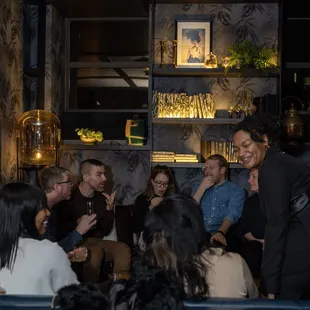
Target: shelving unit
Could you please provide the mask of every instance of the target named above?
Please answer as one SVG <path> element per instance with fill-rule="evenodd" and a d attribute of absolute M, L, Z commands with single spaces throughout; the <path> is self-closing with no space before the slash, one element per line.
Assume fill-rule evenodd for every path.
<path fill-rule="evenodd" d="M 79 141 L 73 140 L 66 140 L 68 141 L 63 141 L 61 145 L 60 146 L 60 150 L 94 150 L 103 151 L 101 150 L 110 151 L 149 151 L 151 150 L 150 145 L 136 146 L 129 145 L 123 144 L 111 144 L 102 144 L 86 145 Z"/>
<path fill-rule="evenodd" d="M 221 67 L 212 69 L 206 68 L 169 68 L 168 64 L 166 68 L 154 68 L 152 73 L 154 77 L 196 77 L 246 77 L 250 78 L 257 77 L 264 78 L 277 77 L 279 74 L 279 70 L 275 69 L 257 70 L 259 69 L 248 69 L 243 74 L 240 70 L 236 69 L 230 69 L 225 75 L 225 69 Z"/>
<path fill-rule="evenodd" d="M 152 162 L 152 166 L 159 165 L 165 165 L 171 168 L 188 168 L 201 169 L 204 165 L 204 163 L 191 163 L 173 162 L 174 163 L 168 162 Z M 230 169 L 245 169 L 241 164 L 237 163 L 230 163 L 229 166 Z"/>
<path fill-rule="evenodd" d="M 200 78 L 207 77 L 220 79 L 221 78 L 257 78 L 266 79 L 273 78 L 277 79 L 277 92 L 279 96 L 279 101 L 281 101 L 280 96 L 281 66 L 279 69 L 275 68 L 270 69 L 260 70 L 249 68 L 242 72 L 238 69 L 230 69 L 225 74 L 225 68 L 221 67 L 211 69 L 207 68 L 201 68 L 175 67 L 171 64 L 165 64 L 161 67 L 159 63 L 157 63 L 153 60 L 155 48 L 155 40 L 158 36 L 155 32 L 155 14 L 156 4 L 168 5 L 171 4 L 185 4 L 189 5 L 193 4 L 197 5 L 210 3 L 210 1 L 202 0 L 150 0 L 151 5 L 150 16 L 150 23 L 151 27 L 150 32 L 152 36 L 152 45 L 150 50 L 151 60 L 148 74 L 150 83 L 149 88 L 149 106 L 152 106 L 152 95 L 154 90 L 161 90 L 160 78 L 165 78 L 165 85 L 171 80 L 175 78 Z M 163 118 L 151 117 L 151 132 L 154 132 L 154 127 L 159 124 L 172 125 L 237 125 L 243 118 L 225 118 L 226 114 L 217 114 L 221 117 L 211 119 L 201 118 Z M 151 162 L 152 166 L 159 164 L 166 165 L 172 168 L 190 168 L 199 169 L 203 167 L 204 163 L 196 163 L 164 162 L 160 163 L 156 162 Z M 242 4 L 257 3 L 257 1 L 251 0 L 213 0 L 212 3 L 230 4 Z M 244 167 L 237 163 L 231 163 L 229 166 L 230 169 L 241 169 Z M 279 3 L 280 6 L 283 1 L 277 0 L 263 0 L 258 3 Z M 151 141 L 151 151 L 157 151 L 153 146 L 153 141 Z M 184 90 L 182 87 L 182 92 L 187 92 L 186 87 L 184 82 Z M 160 85 L 160 87 L 155 89 L 154 84 Z M 190 92 L 194 94 L 196 90 L 191 89 Z M 174 151 L 171 148 L 164 151 Z M 279 31 L 279 41 L 280 39 L 280 29 Z M 173 82 L 171 84 L 176 85 Z"/>
<path fill-rule="evenodd" d="M 243 118 L 153 118 L 152 123 L 155 124 L 203 124 L 222 125 L 231 125 L 239 123 L 242 119 Z"/>

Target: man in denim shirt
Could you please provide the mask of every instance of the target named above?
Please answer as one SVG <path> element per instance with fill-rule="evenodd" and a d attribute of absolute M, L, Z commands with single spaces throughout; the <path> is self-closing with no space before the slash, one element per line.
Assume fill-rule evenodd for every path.
<path fill-rule="evenodd" d="M 244 201 L 245 197 L 245 193 L 243 189 L 227 180 L 228 163 L 223 156 L 217 154 L 209 156 L 203 168 L 205 176 L 199 186 L 194 187 L 193 192 L 193 197 L 201 206 L 204 220 L 207 232 L 212 233 L 211 242 L 215 241 L 227 247 L 228 251 L 238 252 L 240 247 L 237 235 L 232 233 L 232 226 L 238 223 L 238 221 L 241 216 Z"/>

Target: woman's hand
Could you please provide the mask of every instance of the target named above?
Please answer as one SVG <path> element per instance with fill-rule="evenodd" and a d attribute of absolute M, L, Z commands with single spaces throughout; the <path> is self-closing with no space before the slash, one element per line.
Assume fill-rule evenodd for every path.
<path fill-rule="evenodd" d="M 227 246 L 227 242 L 225 237 L 223 233 L 219 232 L 216 232 L 211 238 L 211 243 L 213 243 L 215 241 L 225 246 Z"/>
<path fill-rule="evenodd" d="M 275 295 L 273 294 L 268 294 L 267 297 L 269 299 L 275 299 Z"/>
<path fill-rule="evenodd" d="M 88 250 L 86 249 L 87 248 L 81 247 L 73 250 L 68 253 L 67 252 L 68 259 L 69 257 L 70 262 L 82 262 L 86 260 L 88 255 Z"/>
<path fill-rule="evenodd" d="M 161 203 L 163 199 L 163 197 L 156 197 L 152 199 L 150 204 L 149 208 L 152 209 Z"/>

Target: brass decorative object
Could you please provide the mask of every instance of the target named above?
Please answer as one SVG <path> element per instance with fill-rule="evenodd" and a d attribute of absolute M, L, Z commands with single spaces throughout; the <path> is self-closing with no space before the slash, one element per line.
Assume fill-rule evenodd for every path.
<path fill-rule="evenodd" d="M 298 113 L 298 110 L 295 108 L 293 103 L 288 111 L 283 123 L 285 133 L 288 139 L 294 141 L 298 140 L 302 138 L 304 133 L 304 123 L 301 117 Z"/>
<path fill-rule="evenodd" d="M 254 104 L 253 103 L 253 92 L 251 91 L 246 90 L 242 91 L 239 91 L 237 95 L 237 104 L 233 105 L 228 109 L 229 117 L 229 118 L 233 118 L 233 116 L 236 116 L 236 118 L 241 118 L 242 115 L 247 116 L 252 115 L 256 112 L 256 108 Z"/>
<path fill-rule="evenodd" d="M 228 56 L 223 57 L 221 58 L 222 62 L 222 64 L 221 62 L 222 67 L 227 68 L 229 64 L 230 60 L 230 57 Z"/>
<path fill-rule="evenodd" d="M 207 68 L 216 68 L 218 67 L 218 63 L 216 55 L 211 52 L 210 54 L 206 55 L 205 66 Z"/>
<path fill-rule="evenodd" d="M 33 166 L 56 165 L 57 153 L 60 141 L 60 122 L 56 115 L 44 110 L 32 110 L 22 114 L 18 121 L 17 137 L 18 153 L 20 163 Z"/>
<path fill-rule="evenodd" d="M 163 69 L 164 65 L 164 56 L 166 44 L 166 41 L 165 40 L 161 40 L 159 41 L 160 45 L 160 67 L 162 67 Z"/>
<path fill-rule="evenodd" d="M 177 40 L 173 40 L 172 42 L 173 46 L 173 53 L 172 62 L 173 60 L 172 64 L 173 69 L 174 68 L 176 67 L 177 59 Z"/>
<path fill-rule="evenodd" d="M 214 118 L 216 112 L 214 99 L 212 94 L 202 94 L 190 96 L 184 93 L 166 93 L 154 92 L 152 105 L 153 117 L 164 118 Z"/>

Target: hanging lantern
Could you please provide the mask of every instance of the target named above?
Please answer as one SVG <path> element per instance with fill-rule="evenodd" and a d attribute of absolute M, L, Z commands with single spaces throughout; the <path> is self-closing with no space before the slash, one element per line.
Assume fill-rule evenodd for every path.
<path fill-rule="evenodd" d="M 285 133 L 288 139 L 294 141 L 298 140 L 302 138 L 304 134 L 304 123 L 301 117 L 298 113 L 298 111 L 294 106 L 294 104 L 292 104 L 290 109 L 288 111 L 283 123 Z"/>
<path fill-rule="evenodd" d="M 18 140 L 18 155 L 21 164 L 40 166 L 43 165 L 51 165 L 56 164 L 57 152 L 60 140 L 60 121 L 55 115 L 50 112 L 43 110 L 30 110 L 32 111 L 25 112 L 19 119 L 17 124 L 18 128 L 17 136 Z"/>

